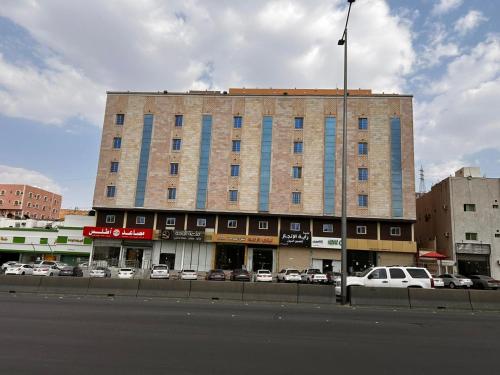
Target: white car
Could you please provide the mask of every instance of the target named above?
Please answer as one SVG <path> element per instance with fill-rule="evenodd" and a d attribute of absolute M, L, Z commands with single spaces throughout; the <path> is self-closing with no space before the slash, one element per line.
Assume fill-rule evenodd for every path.
<path fill-rule="evenodd" d="M 182 270 L 179 275 L 181 280 L 196 280 L 198 279 L 198 275 L 196 271 L 192 270 Z"/>
<path fill-rule="evenodd" d="M 58 276 L 60 271 L 58 267 L 54 264 L 55 265 L 43 265 L 35 266 L 33 270 L 33 275 L 36 276 Z"/>
<path fill-rule="evenodd" d="M 152 279 L 169 279 L 169 269 L 167 265 L 160 264 L 158 265 L 153 265 L 151 270 L 150 277 Z"/>
<path fill-rule="evenodd" d="M 433 276 L 434 288 L 444 288 L 444 280 L 441 278 Z"/>
<path fill-rule="evenodd" d="M 7 269 L 9 267 L 14 265 L 18 263 L 17 261 L 10 261 L 3 263 L 1 267 L 2 272 L 3 271 Z"/>
<path fill-rule="evenodd" d="M 6 269 L 5 274 L 8 275 L 33 275 L 33 268 L 31 265 L 27 264 L 16 263 L 16 264 L 10 266 Z"/>
<path fill-rule="evenodd" d="M 118 271 L 118 275 L 117 273 L 118 278 L 123 279 L 133 279 L 135 274 L 135 270 L 132 268 L 120 268 Z"/>
<path fill-rule="evenodd" d="M 302 271 L 301 277 L 301 281 L 305 283 L 327 283 L 328 280 L 326 274 L 322 273 L 319 269 L 310 268 L 312 269 L 307 269 Z"/>
<path fill-rule="evenodd" d="M 104 278 L 111 277 L 111 272 L 108 268 L 104 267 L 96 267 L 98 268 L 91 269 L 89 273 L 89 277 L 96 278 Z"/>
<path fill-rule="evenodd" d="M 299 282 L 301 281 L 301 277 L 300 272 L 296 269 L 288 268 L 280 271 L 277 276 L 277 282 Z"/>
<path fill-rule="evenodd" d="M 52 261 L 42 260 L 44 261 L 36 261 L 33 266 L 36 268 L 42 266 L 56 266 L 58 262 Z"/>
<path fill-rule="evenodd" d="M 265 269 L 257 270 L 257 271 L 258 272 L 254 273 L 254 281 L 257 282 L 272 282 L 272 280 L 273 280 L 271 271 Z"/>

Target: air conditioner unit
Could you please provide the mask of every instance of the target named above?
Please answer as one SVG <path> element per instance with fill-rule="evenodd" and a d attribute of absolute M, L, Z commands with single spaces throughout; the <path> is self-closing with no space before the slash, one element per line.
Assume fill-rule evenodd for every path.
<path fill-rule="evenodd" d="M 450 234 L 449 232 L 445 232 L 444 235 L 447 239 L 448 238 Z"/>

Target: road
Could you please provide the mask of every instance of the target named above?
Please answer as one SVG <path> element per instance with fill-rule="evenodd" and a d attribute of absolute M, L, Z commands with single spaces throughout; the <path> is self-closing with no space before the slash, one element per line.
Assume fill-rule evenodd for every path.
<path fill-rule="evenodd" d="M 499 363 L 496 351 L 500 337 L 500 313 L 484 313 L 379 309 L 354 309 L 349 307 L 333 306 L 266 304 L 216 301 L 70 297 L 0 294 L 0 374 L 7 374 L 199 374 L 309 374 L 413 374 L 497 374 Z"/>

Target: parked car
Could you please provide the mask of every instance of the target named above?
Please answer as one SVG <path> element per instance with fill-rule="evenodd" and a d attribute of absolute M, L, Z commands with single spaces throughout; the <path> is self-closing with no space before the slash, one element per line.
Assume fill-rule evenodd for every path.
<path fill-rule="evenodd" d="M 221 269 L 211 269 L 207 274 L 205 278 L 206 280 L 217 281 L 225 281 L 226 277 L 224 271 Z"/>
<path fill-rule="evenodd" d="M 500 281 L 485 275 L 471 275 L 469 277 L 473 283 L 473 284 L 472 288 L 479 289 L 490 289 L 497 290 L 500 286 Z"/>
<path fill-rule="evenodd" d="M 39 261 L 34 262 L 33 267 L 35 268 L 43 266 L 47 266 L 51 267 L 53 266 L 57 266 L 56 262 L 55 261 L 41 260 Z"/>
<path fill-rule="evenodd" d="M 326 283 L 327 281 L 327 276 L 318 269 L 312 268 L 308 269 L 306 269 L 302 271 L 301 276 L 301 281 L 305 283 Z"/>
<path fill-rule="evenodd" d="M 330 284 L 336 285 L 340 285 L 341 281 L 341 272 L 329 271 L 326 273 L 327 279 L 327 283 Z"/>
<path fill-rule="evenodd" d="M 55 262 L 57 267 L 61 270 L 64 268 L 69 266 L 68 264 L 61 262 L 57 262 L 57 261 Z"/>
<path fill-rule="evenodd" d="M 443 279 L 436 276 L 433 276 L 434 286 L 434 288 L 442 288 L 444 287 L 444 283 Z"/>
<path fill-rule="evenodd" d="M 198 279 L 198 275 L 196 271 L 192 270 L 182 270 L 179 275 L 179 278 L 182 280 L 196 280 Z"/>
<path fill-rule="evenodd" d="M 60 272 L 59 268 L 54 264 L 52 265 L 39 265 L 34 267 L 33 271 L 33 275 L 36 276 L 58 276 Z"/>
<path fill-rule="evenodd" d="M 159 264 L 157 265 L 153 265 L 151 270 L 150 277 L 152 279 L 169 279 L 170 275 L 169 273 L 169 269 L 168 265 L 164 264 Z"/>
<path fill-rule="evenodd" d="M 261 269 L 254 273 L 254 281 L 257 282 L 272 282 L 273 279 L 271 271 L 265 269 Z"/>
<path fill-rule="evenodd" d="M 118 271 L 118 275 L 117 273 L 118 278 L 123 279 L 133 279 L 135 274 L 135 270 L 132 268 L 120 268 Z"/>
<path fill-rule="evenodd" d="M 111 270 L 105 267 L 100 266 L 93 269 L 89 272 L 89 277 L 102 278 L 112 277 L 111 276 Z"/>
<path fill-rule="evenodd" d="M 445 287 L 453 289 L 454 288 L 468 288 L 472 287 L 473 283 L 471 279 L 467 278 L 464 276 L 458 274 L 452 275 L 454 274 L 443 274 L 438 276 L 438 277 L 443 279 L 444 285 Z"/>
<path fill-rule="evenodd" d="M 81 268 L 72 266 L 66 266 L 62 268 L 60 268 L 59 276 L 68 276 L 79 277 L 83 277 L 83 271 Z"/>
<path fill-rule="evenodd" d="M 4 263 L 3 263 L 1 267 L 1 270 L 4 271 L 9 267 L 19 263 L 16 261 L 8 261 Z"/>
<path fill-rule="evenodd" d="M 230 275 L 230 280 L 233 281 L 251 281 L 251 277 L 250 273 L 246 270 L 242 269 L 236 269 L 232 271 Z"/>
<path fill-rule="evenodd" d="M 289 268 L 285 268 L 287 269 L 283 269 L 278 273 L 277 278 L 277 282 L 300 282 L 301 280 L 301 276 L 299 271 L 295 269 Z"/>
<path fill-rule="evenodd" d="M 8 275 L 32 275 L 33 273 L 33 267 L 28 264 L 16 263 L 11 265 L 5 270 L 5 274 Z"/>

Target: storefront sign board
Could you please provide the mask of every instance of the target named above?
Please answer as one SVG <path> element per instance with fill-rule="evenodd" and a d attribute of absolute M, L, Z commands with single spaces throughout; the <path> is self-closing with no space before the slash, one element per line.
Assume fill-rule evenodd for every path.
<path fill-rule="evenodd" d="M 341 249 L 341 238 L 321 237 L 312 237 L 311 246 L 311 247 L 316 248 L 338 249 Z"/>
<path fill-rule="evenodd" d="M 83 234 L 85 237 L 98 238 L 123 239 L 149 240 L 153 239 L 153 230 L 145 228 L 121 228 L 99 227 L 84 227 Z"/>
<path fill-rule="evenodd" d="M 175 240 L 196 241 L 203 241 L 204 239 L 205 231 L 177 230 L 164 230 L 161 234 L 161 239 L 166 240 Z"/>
<path fill-rule="evenodd" d="M 282 232 L 280 238 L 280 245 L 284 246 L 299 247 L 309 247 L 311 244 L 311 232 Z"/>
<path fill-rule="evenodd" d="M 205 241 L 208 242 L 234 243 L 248 244 L 269 245 L 278 245 L 278 237 L 272 236 L 261 236 L 247 235 L 227 234 L 209 233 L 205 233 Z"/>

